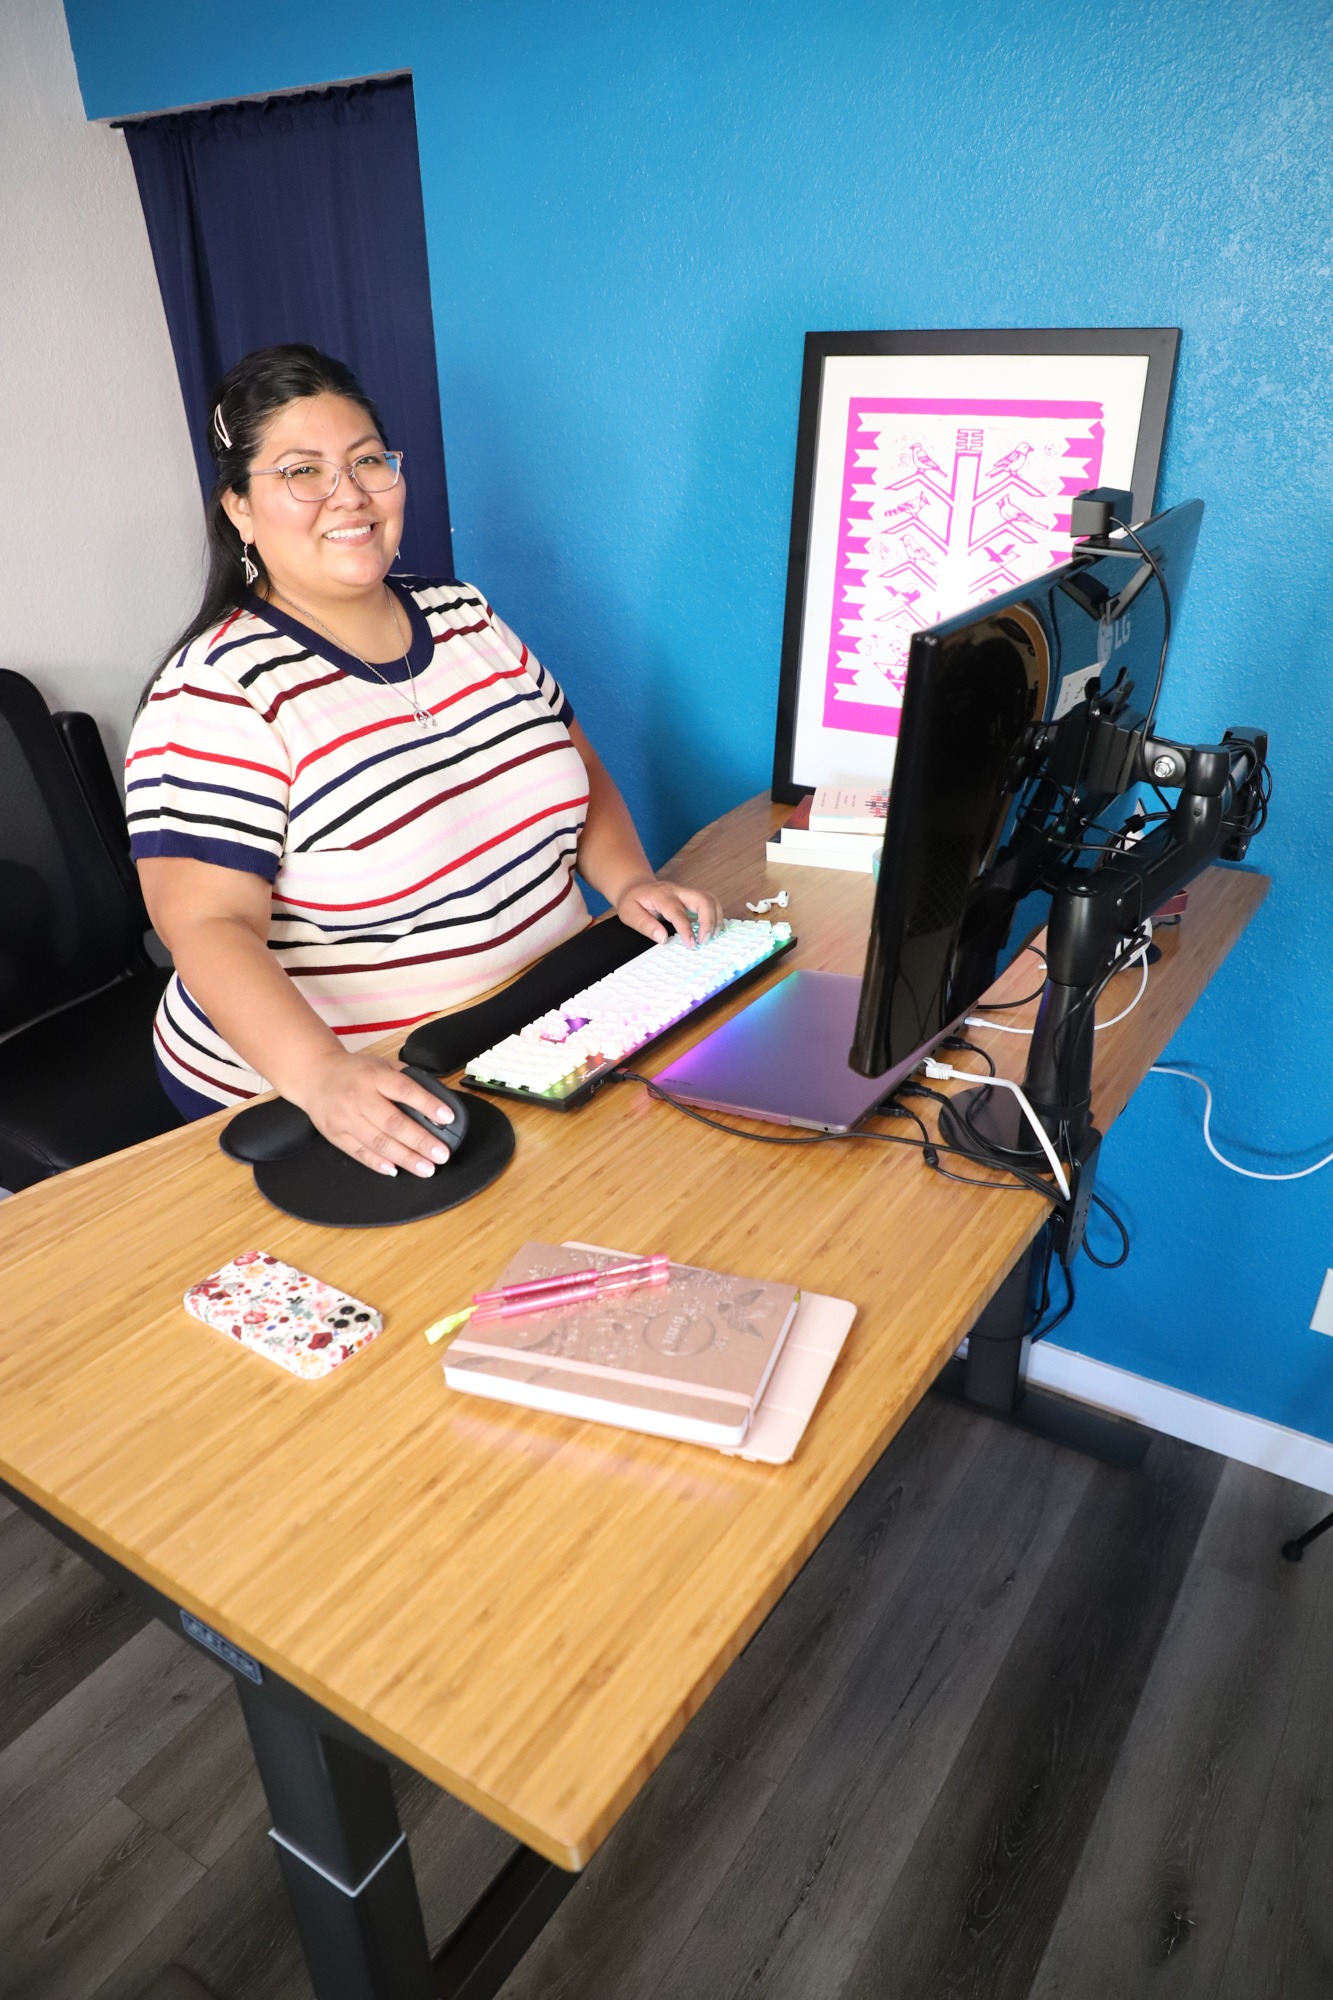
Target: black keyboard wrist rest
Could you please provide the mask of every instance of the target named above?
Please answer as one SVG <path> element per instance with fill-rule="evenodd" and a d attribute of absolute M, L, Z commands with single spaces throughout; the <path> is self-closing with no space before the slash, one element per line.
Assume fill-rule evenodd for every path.
<path fill-rule="evenodd" d="M 470 1060 L 650 948 L 653 941 L 610 915 L 560 944 L 501 991 L 476 1004 L 413 1028 L 399 1052 L 400 1059 L 442 1076 L 465 1067 Z"/>

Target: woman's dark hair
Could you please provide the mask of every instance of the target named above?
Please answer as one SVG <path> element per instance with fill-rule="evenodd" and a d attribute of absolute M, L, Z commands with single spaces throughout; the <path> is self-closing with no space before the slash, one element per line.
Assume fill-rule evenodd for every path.
<path fill-rule="evenodd" d="M 242 540 L 223 508 L 222 495 L 229 489 L 244 495 L 248 490 L 250 469 L 271 419 L 288 403 L 330 392 L 363 407 L 383 441 L 386 435 L 380 412 L 348 367 L 306 343 L 290 343 L 257 349 L 236 363 L 212 390 L 207 413 L 208 441 L 218 464 L 218 477 L 205 509 L 208 569 L 202 601 L 193 618 L 159 662 L 140 700 L 141 709 L 161 668 L 186 645 L 243 604 L 251 586 L 245 582 Z M 259 550 L 251 544 L 250 558 L 260 572 L 256 588 L 264 588 L 269 580 Z"/>

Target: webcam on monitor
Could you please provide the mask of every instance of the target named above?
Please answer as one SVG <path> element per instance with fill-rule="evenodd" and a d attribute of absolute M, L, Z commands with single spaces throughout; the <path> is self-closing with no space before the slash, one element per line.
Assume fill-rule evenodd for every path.
<path fill-rule="evenodd" d="M 1128 526 L 1132 520 L 1133 498 L 1129 491 L 1107 487 L 1086 490 L 1074 496 L 1071 506 L 1070 532 L 1074 541 L 1103 547 L 1108 541 L 1113 525 Z"/>

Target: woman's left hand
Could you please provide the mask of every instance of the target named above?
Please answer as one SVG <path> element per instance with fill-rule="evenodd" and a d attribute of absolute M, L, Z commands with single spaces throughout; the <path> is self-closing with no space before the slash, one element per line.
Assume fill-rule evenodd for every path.
<path fill-rule="evenodd" d="M 617 915 L 624 924 L 660 943 L 667 941 L 673 931 L 692 947 L 697 936 L 700 942 L 719 929 L 723 921 L 722 906 L 710 893 L 653 877 L 631 883 L 622 890 L 616 904 Z"/>

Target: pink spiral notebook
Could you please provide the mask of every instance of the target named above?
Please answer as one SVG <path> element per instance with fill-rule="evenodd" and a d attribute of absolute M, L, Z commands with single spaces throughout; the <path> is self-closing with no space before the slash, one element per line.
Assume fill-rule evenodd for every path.
<path fill-rule="evenodd" d="M 474 1319 L 453 1341 L 445 1357 L 445 1381 L 455 1390 L 729 1450 L 774 1463 L 791 1458 L 855 1314 L 848 1303 L 799 1294 L 794 1286 L 673 1264 L 669 1283 L 600 1302 L 480 1325 Z M 584 1244 L 527 1244 L 501 1276 L 504 1284 L 615 1261 L 621 1254 Z"/>

